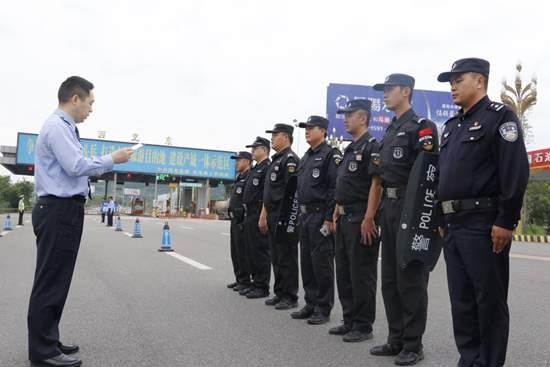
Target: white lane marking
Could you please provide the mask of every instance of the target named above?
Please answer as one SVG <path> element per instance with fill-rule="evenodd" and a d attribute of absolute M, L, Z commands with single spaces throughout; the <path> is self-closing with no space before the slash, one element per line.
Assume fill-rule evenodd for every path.
<path fill-rule="evenodd" d="M 175 252 L 166 252 L 166 254 L 171 256 L 194 267 L 201 270 L 212 270 L 212 268 L 206 265 L 200 263 L 192 259 L 186 257 Z"/>
<path fill-rule="evenodd" d="M 4 236 L 10 233 L 12 231 L 2 231 L 1 233 L 0 231 L 0 235 L 3 236 Z"/>
<path fill-rule="evenodd" d="M 128 232 L 125 232 L 123 233 L 129 237 L 132 237 L 134 235 Z"/>
<path fill-rule="evenodd" d="M 221 235 L 228 236 L 230 236 L 230 233 L 224 232 L 222 232 Z"/>
<path fill-rule="evenodd" d="M 186 226 L 182 226 L 183 229 L 193 230 L 193 228 L 191 227 Z"/>
<path fill-rule="evenodd" d="M 530 255 L 516 254 L 511 253 L 513 254 L 510 254 L 510 257 L 515 258 L 531 260 L 545 261 L 550 262 L 550 257 L 534 256 Z"/>

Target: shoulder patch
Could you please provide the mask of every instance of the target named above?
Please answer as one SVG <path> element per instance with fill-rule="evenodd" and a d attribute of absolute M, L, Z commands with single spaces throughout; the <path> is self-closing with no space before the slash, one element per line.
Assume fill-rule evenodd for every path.
<path fill-rule="evenodd" d="M 515 142 L 518 138 L 519 134 L 518 127 L 517 123 L 514 121 L 510 121 L 502 124 L 499 128 L 499 132 L 502 138 L 507 141 L 510 142 Z"/>
<path fill-rule="evenodd" d="M 504 104 L 496 102 L 491 102 L 487 107 L 488 110 L 490 110 L 498 112 L 502 110 L 505 106 Z"/>

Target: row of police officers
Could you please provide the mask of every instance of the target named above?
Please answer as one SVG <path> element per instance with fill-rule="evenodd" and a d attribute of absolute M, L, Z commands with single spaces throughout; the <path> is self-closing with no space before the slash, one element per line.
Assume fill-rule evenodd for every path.
<path fill-rule="evenodd" d="M 313 115 L 297 126 L 305 129 L 305 138 L 310 147 L 301 159 L 292 150 L 294 126 L 279 123 L 270 131 L 271 141 L 258 136 L 250 146 L 252 152 L 242 151 L 234 156 L 238 173 L 229 203 L 231 222 L 231 253 L 236 281 L 227 286 L 250 299 L 269 297 L 271 268 L 274 276 L 273 296 L 264 302 L 278 310 L 297 309 L 300 268 L 305 305 L 290 316 L 316 326 L 329 322 L 334 300 L 335 282 L 343 314 L 343 323 L 328 330 L 331 335 L 341 335 L 344 342 L 358 342 L 371 339 L 376 312 L 377 265 L 381 246 L 381 286 L 388 326 L 387 342 L 370 350 L 374 356 L 395 356 L 396 365 L 414 365 L 424 358 L 422 339 L 427 321 L 429 272 L 423 262 L 412 262 L 403 267 L 398 260 L 398 235 L 412 168 L 421 152 L 439 153 L 438 190 L 439 232 L 443 240 L 455 340 L 460 356 L 458 366 L 504 366 L 509 330 L 509 316 L 507 302 L 511 237 L 518 220 L 528 176 L 527 155 L 518 118 L 507 106 L 488 100 L 487 93 L 489 63 L 483 59 L 469 58 L 456 61 L 450 71 L 439 74 L 438 81 L 450 83 L 453 101 L 462 109 L 445 124 L 440 138 L 435 123 L 416 114 L 411 105 L 415 79 L 406 74 L 392 74 L 373 88 L 383 92 L 385 107 L 395 114 L 380 143 L 370 135 L 371 102 L 366 99 L 354 99 L 337 112 L 344 115 L 344 127 L 353 139 L 342 152 L 326 143 L 328 119 Z M 275 151 L 270 160 L 270 148 Z"/>

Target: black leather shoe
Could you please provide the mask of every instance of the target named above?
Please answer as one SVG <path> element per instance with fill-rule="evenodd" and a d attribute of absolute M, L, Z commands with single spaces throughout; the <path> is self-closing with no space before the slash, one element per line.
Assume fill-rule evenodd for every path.
<path fill-rule="evenodd" d="M 346 335 L 349 331 L 350 333 L 351 329 L 348 325 L 343 324 L 329 329 L 329 334 L 334 335 Z"/>
<path fill-rule="evenodd" d="M 236 285 L 233 289 L 234 291 L 239 292 L 250 287 L 249 285 L 243 284 L 240 284 Z"/>
<path fill-rule="evenodd" d="M 298 307 L 298 303 L 296 301 L 286 300 L 281 300 L 280 302 L 275 305 L 275 309 L 278 310 L 286 310 L 296 308 Z"/>
<path fill-rule="evenodd" d="M 251 287 L 246 287 L 248 288 L 243 289 L 237 293 L 242 296 L 246 296 L 249 293 L 255 289 Z"/>
<path fill-rule="evenodd" d="M 254 290 L 246 294 L 246 297 L 249 299 L 253 299 L 264 298 L 269 296 L 269 291 L 265 290 L 258 289 L 254 289 Z"/>
<path fill-rule="evenodd" d="M 227 288 L 232 289 L 238 285 L 237 282 L 234 282 L 229 284 L 228 283 Z"/>
<path fill-rule="evenodd" d="M 308 324 L 313 325 L 321 325 L 329 322 L 330 320 L 330 316 L 325 315 L 321 313 L 314 313 L 307 321 Z"/>
<path fill-rule="evenodd" d="M 265 305 L 270 306 L 274 306 L 280 302 L 280 298 L 276 296 L 275 296 L 271 298 L 266 300 L 265 303 Z"/>
<path fill-rule="evenodd" d="M 42 367 L 78 367 L 82 365 L 82 361 L 75 357 L 68 356 L 64 354 L 59 355 L 45 360 L 39 361 L 35 361 L 31 362 L 31 366 Z"/>
<path fill-rule="evenodd" d="M 300 310 L 292 313 L 290 315 L 292 319 L 306 319 L 310 318 L 313 314 L 314 313 L 314 309 L 311 306 L 307 305 Z"/>
<path fill-rule="evenodd" d="M 402 348 L 401 346 L 389 344 L 387 343 L 382 345 L 381 345 L 371 348 L 370 353 L 371 355 L 380 356 L 396 356 L 401 352 Z"/>
<path fill-rule="evenodd" d="M 401 366 L 406 366 L 415 365 L 420 361 L 424 359 L 423 351 L 421 350 L 418 352 L 412 352 L 404 350 L 402 350 L 398 355 L 395 360 L 395 364 Z"/>
<path fill-rule="evenodd" d="M 342 337 L 344 338 L 342 338 L 344 342 L 360 342 L 374 338 L 372 332 L 364 332 L 357 330 L 353 330 Z"/>
<path fill-rule="evenodd" d="M 58 347 L 61 351 L 63 353 L 67 355 L 70 355 L 78 352 L 79 350 L 79 346 L 77 345 L 65 345 L 61 343 L 58 343 Z"/>

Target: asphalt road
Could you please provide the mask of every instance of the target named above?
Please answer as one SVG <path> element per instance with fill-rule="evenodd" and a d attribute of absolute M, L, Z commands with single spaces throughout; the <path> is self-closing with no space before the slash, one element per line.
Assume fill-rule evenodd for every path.
<path fill-rule="evenodd" d="M 227 289 L 225 285 L 232 280 L 229 252 L 229 223 L 225 221 L 170 220 L 171 231 L 176 257 L 159 252 L 163 221 L 146 218 L 142 220 L 142 239 L 135 239 L 100 224 L 97 216 L 88 216 L 76 270 L 61 326 L 62 340 L 67 343 L 78 343 L 81 347 L 80 356 L 86 366 L 225 366 L 393 366 L 393 359 L 370 356 L 368 351 L 373 345 L 385 342 L 387 328 L 380 290 L 378 294 L 374 340 L 355 344 L 343 343 L 340 337 L 328 335 L 327 330 L 341 321 L 341 308 L 337 301 L 329 325 L 312 326 L 289 317 L 289 311 L 278 311 L 264 305 L 262 300 L 248 300 Z M 550 245 L 515 243 L 512 250 L 510 299 L 511 329 L 507 366 L 550 366 Z M 26 315 L 35 262 L 35 245 L 31 224 L 24 225 L 0 238 L 0 367 L 27 366 Z M 444 262 L 441 258 L 430 279 L 429 319 L 424 340 L 426 358 L 420 366 L 456 366 L 458 356 L 453 340 Z M 132 233 L 132 218 L 123 218 L 123 229 Z"/>

